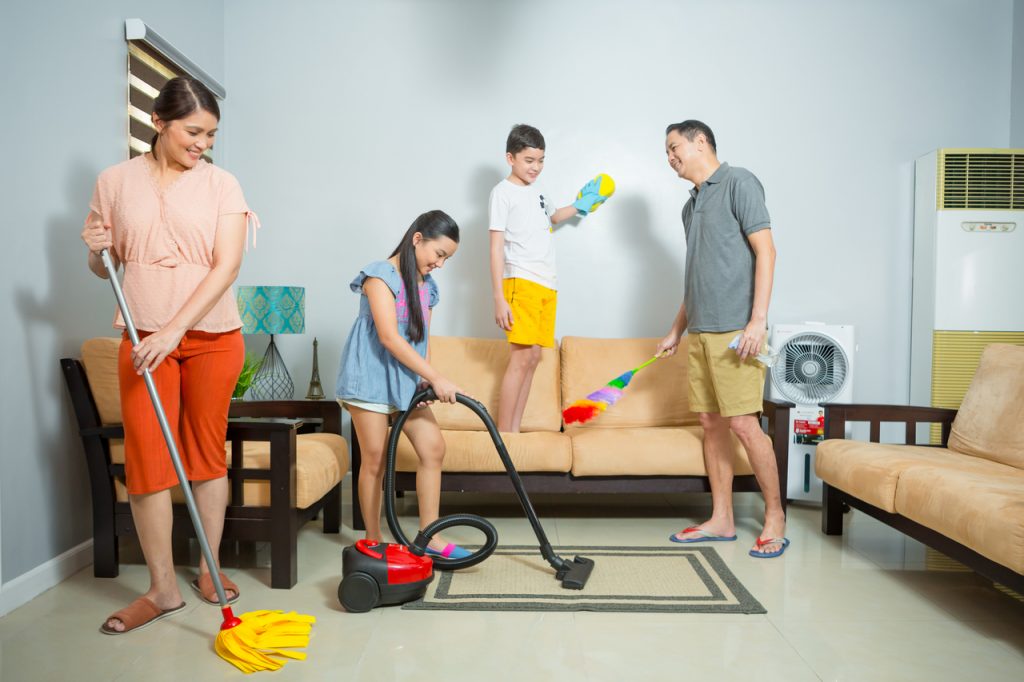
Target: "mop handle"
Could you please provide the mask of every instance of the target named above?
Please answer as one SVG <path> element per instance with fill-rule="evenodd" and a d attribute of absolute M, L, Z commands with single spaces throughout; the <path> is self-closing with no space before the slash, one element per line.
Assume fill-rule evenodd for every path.
<path fill-rule="evenodd" d="M 221 607 L 227 608 L 226 596 L 201 519 L 198 513 L 192 490 L 181 462 L 180 456 L 150 370 L 146 368 L 143 372 L 143 377 L 172 460 L 198 540 L 216 590 Z M 134 346 L 139 344 L 140 340 L 122 291 L 113 263 L 107 249 L 103 249 L 100 254 L 106 270 L 131 341 Z"/>

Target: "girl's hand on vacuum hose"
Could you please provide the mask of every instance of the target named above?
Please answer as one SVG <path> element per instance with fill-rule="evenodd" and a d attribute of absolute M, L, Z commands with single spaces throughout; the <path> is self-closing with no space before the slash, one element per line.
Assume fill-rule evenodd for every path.
<path fill-rule="evenodd" d="M 439 377 L 430 383 L 439 400 L 443 403 L 456 403 L 456 393 L 466 394 L 452 382 L 443 377 Z"/>
<path fill-rule="evenodd" d="M 179 345 L 184 333 L 165 328 L 141 339 L 139 344 L 133 347 L 131 355 L 135 370 L 140 375 L 147 369 L 154 371 L 165 358 Z"/>
<path fill-rule="evenodd" d="M 425 381 L 420 381 L 417 386 L 417 392 L 425 389 L 430 386 L 429 382 Z M 430 400 L 428 401 L 423 401 L 419 402 L 416 406 L 418 408 L 427 407 L 435 401 Z"/>

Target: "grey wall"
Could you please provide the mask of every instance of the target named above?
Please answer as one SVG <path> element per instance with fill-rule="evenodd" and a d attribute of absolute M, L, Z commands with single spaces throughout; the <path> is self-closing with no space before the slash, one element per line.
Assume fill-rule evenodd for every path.
<path fill-rule="evenodd" d="M 1011 102 L 1011 121 L 1010 146 L 1016 148 L 1024 148 L 1024 0 L 1014 0 L 1013 27 L 1013 39 Z"/>
<path fill-rule="evenodd" d="M 127 157 L 126 120 L 127 83 L 124 18 L 140 17 L 218 79 L 224 74 L 223 4 L 196 0 L 175 2 L 99 0 L 87 3 L 39 1 L 3 3 L 0 18 L 0 61 L 2 69 L 4 152 L 6 162 L 0 165 L 5 249 L 0 318 L 9 321 L 2 352 L 4 390 L 0 391 L 0 552 L 4 584 L 92 537 L 89 490 L 80 442 L 73 435 L 74 423 L 57 360 L 75 354 L 84 338 L 112 334 L 113 300 L 109 285 L 87 271 L 85 247 L 78 237 L 98 171 Z"/>
<path fill-rule="evenodd" d="M 5 584 L 88 539 L 90 527 L 86 473 L 56 359 L 75 354 L 83 338 L 109 333 L 113 305 L 107 285 L 88 273 L 78 233 L 97 171 L 125 157 L 123 18 L 140 16 L 229 87 L 219 151 L 221 163 L 236 174 L 266 225 L 243 267 L 241 283 L 288 283 L 308 286 L 308 334 L 279 339 L 302 395 L 309 375 L 312 335 L 319 336 L 324 387 L 331 392 L 338 353 L 357 306 L 345 285 L 365 262 L 385 256 L 417 212 L 442 206 L 464 226 L 463 248 L 439 276 L 443 297 L 434 333 L 492 336 L 486 261 L 486 195 L 504 173 L 503 142 L 509 125 L 524 120 L 540 126 L 549 140 L 544 185 L 562 204 L 596 171 L 608 172 L 618 180 L 619 194 L 592 218 L 557 235 L 562 287 L 558 335 L 661 336 L 679 303 L 683 254 L 678 212 L 687 192 L 663 162 L 664 124 L 694 115 L 715 127 L 723 159 L 756 171 L 766 187 L 780 253 L 772 321 L 812 319 L 857 324 L 861 342 L 856 395 L 861 400 L 902 400 L 907 392 L 913 160 L 939 146 L 1023 146 L 1022 0 L 867 2 L 686 2 L 665 0 L 486 3 L 469 0 L 286 3 L 263 0 L 74 3 L 44 0 L 0 6 L 0 61 L 4 99 L 3 230 L 9 255 L 1 271 L 1 318 L 15 321 L 3 339 L 0 403 L 0 579 Z"/>
<path fill-rule="evenodd" d="M 718 136 L 720 159 L 754 170 L 766 188 L 779 255 L 770 321 L 852 323 L 859 335 L 855 397 L 867 401 L 905 401 L 908 389 L 914 159 L 938 147 L 1005 147 L 1009 139 L 1012 0 L 985 2 L 695 2 L 648 0 L 629 3 L 584 1 L 485 3 L 468 0 L 278 3 L 271 0 L 226 0 L 226 73 L 233 90 L 224 127 L 232 131 L 226 159 L 264 223 L 258 247 L 249 253 L 240 282 L 307 286 L 307 335 L 279 339 L 301 395 L 309 376 L 311 336 L 319 336 L 321 375 L 330 393 L 340 349 L 358 305 L 346 285 L 365 262 L 385 257 L 416 214 L 435 207 L 449 211 L 464 229 L 460 251 L 438 276 L 442 294 L 433 333 L 494 337 L 487 265 L 487 198 L 491 186 L 507 173 L 503 143 L 510 125 L 523 121 L 537 125 L 547 137 L 547 166 L 540 180 L 559 204 L 566 204 L 586 179 L 603 170 L 617 179 L 618 194 L 592 218 L 557 233 L 560 287 L 557 336 L 662 336 L 681 302 L 683 246 L 679 213 L 688 189 L 665 164 L 663 129 L 667 123 L 694 116 L 710 123 Z"/>

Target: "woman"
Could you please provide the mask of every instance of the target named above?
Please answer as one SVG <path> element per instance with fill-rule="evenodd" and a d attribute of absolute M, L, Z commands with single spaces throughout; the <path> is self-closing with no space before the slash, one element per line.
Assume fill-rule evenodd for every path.
<path fill-rule="evenodd" d="M 126 482 L 134 521 L 152 583 L 147 593 L 104 621 L 101 630 L 108 634 L 122 634 L 142 627 L 184 608 L 174 571 L 171 546 L 172 508 L 170 489 L 179 484 L 141 374 L 148 368 L 152 373 L 177 442 L 214 555 L 220 544 L 228 495 L 224 446 L 230 398 L 245 357 L 241 323 L 231 288 L 240 267 L 250 213 L 236 178 L 200 158 L 212 146 L 219 121 L 219 108 L 213 95 L 200 81 L 181 76 L 167 82 L 155 101 L 152 119 L 156 131 L 150 152 L 104 170 L 99 176 L 82 236 L 89 249 L 88 265 L 99 278 L 108 277 L 99 253 L 108 248 L 116 267 L 124 266 L 124 294 L 141 338 L 134 348 L 124 333 L 119 352 L 119 380 L 125 439 Z M 201 560 L 199 577 L 191 584 L 206 602 L 217 603 L 209 567 Z M 238 599 L 238 586 L 223 579 L 229 602 Z M 114 327 L 125 327 L 119 312 Z"/>

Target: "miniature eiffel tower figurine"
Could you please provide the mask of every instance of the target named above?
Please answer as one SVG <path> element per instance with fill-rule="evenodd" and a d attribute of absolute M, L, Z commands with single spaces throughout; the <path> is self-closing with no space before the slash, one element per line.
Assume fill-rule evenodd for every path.
<path fill-rule="evenodd" d="M 306 398 L 308 400 L 321 400 L 325 398 L 319 375 L 318 366 L 318 341 L 314 337 L 313 347 L 314 353 L 313 357 L 312 374 Z"/>

